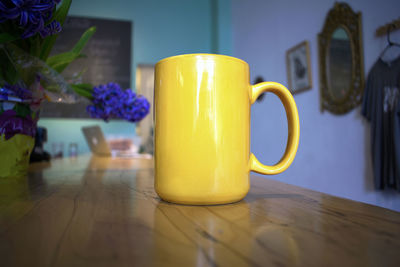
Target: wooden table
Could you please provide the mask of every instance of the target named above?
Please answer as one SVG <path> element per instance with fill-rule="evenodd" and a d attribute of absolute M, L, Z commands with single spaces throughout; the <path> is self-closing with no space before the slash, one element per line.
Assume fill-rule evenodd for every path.
<path fill-rule="evenodd" d="M 312 191 L 255 176 L 251 177 L 252 189 L 244 200 L 235 204 L 214 206 L 190 206 L 169 204 L 160 200 L 153 189 L 153 160 L 97 158 L 82 157 L 77 159 L 56 160 L 49 164 L 33 164 L 28 178 L 11 181 L 7 184 L 2 180 L 2 192 L 0 200 L 0 266 L 212 266 L 396 266 L 400 266 L 400 213 L 381 208 Z"/>

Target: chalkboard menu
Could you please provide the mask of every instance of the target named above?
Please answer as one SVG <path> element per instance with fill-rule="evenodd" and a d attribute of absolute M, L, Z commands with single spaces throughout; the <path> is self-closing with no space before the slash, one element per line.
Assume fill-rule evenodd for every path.
<path fill-rule="evenodd" d="M 90 83 L 94 86 L 111 82 L 115 82 L 120 84 L 123 89 L 130 88 L 131 82 L 131 47 L 132 21 L 127 21 L 69 16 L 66 20 L 51 53 L 54 54 L 70 51 L 86 30 L 92 26 L 96 26 L 97 30 L 88 43 L 82 52 L 86 57 L 77 59 L 66 68 L 62 74 L 67 80 L 72 80 L 78 83 Z M 44 102 L 40 115 L 43 118 L 89 118 L 86 108 L 88 101 L 84 101 L 74 104 L 52 103 Z"/>

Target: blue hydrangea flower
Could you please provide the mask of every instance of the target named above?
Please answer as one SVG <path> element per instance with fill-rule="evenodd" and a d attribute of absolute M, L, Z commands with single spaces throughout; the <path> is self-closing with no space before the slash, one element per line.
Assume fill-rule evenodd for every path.
<path fill-rule="evenodd" d="M 52 17 L 52 13 L 55 7 L 61 0 L 0 0 L 0 23 L 9 20 L 14 20 L 20 27 L 25 29 L 21 36 L 23 39 L 28 38 L 38 33 L 40 33 L 42 37 L 44 37 L 50 34 L 58 33 L 61 29 L 61 26 L 58 24 L 53 24 L 54 21 L 49 24 L 50 25 L 45 26 L 48 20 Z"/>
<path fill-rule="evenodd" d="M 130 121 L 131 122 L 137 122 L 141 120 L 149 113 L 150 105 L 148 101 L 145 97 L 136 95 L 131 89 L 124 90 L 116 83 L 109 83 L 107 84 L 94 87 L 93 92 L 93 104 L 87 107 L 87 111 L 93 118 L 100 118 L 106 121 L 110 118 L 118 118 Z"/>

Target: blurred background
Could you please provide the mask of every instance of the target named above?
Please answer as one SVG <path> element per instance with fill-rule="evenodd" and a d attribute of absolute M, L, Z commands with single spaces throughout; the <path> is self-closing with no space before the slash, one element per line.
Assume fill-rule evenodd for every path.
<path fill-rule="evenodd" d="M 400 211 L 400 194 L 394 190 L 379 191 L 374 189 L 370 148 L 370 124 L 362 117 L 360 105 L 341 116 L 320 109 L 320 89 L 318 51 L 318 35 L 322 30 L 328 12 L 336 2 L 328 0 L 306 0 L 302 1 L 288 0 L 275 1 L 263 0 L 116 0 L 112 1 L 98 0 L 94 6 L 92 1 L 73 0 L 69 15 L 82 17 L 118 20 L 131 22 L 130 87 L 144 94 L 152 91 L 152 66 L 163 58 L 179 54 L 192 53 L 213 53 L 229 55 L 242 59 L 249 63 L 252 83 L 258 76 L 267 81 L 274 81 L 289 86 L 286 57 L 287 51 L 304 41 L 308 41 L 312 87 L 294 95 L 298 108 L 301 126 L 300 144 L 297 155 L 291 167 L 284 173 L 269 178 L 323 192 Z M 52 154 L 61 152 L 67 157 L 72 144 L 77 154 L 91 153 L 80 128 L 99 124 L 107 139 L 129 139 L 138 146 L 143 145 L 151 135 L 152 114 L 136 126 L 129 122 L 114 120 L 107 123 L 95 119 L 63 117 L 41 117 L 38 126 L 47 128 L 47 141 L 43 147 Z M 264 164 L 274 164 L 279 160 L 285 150 L 287 135 L 287 124 L 284 108 L 277 97 L 268 93 L 262 100 L 252 106 L 251 145 L 252 151 Z M 346 1 L 355 12 L 361 12 L 361 35 L 364 72 L 365 78 L 387 45 L 387 36 L 376 36 L 377 28 L 399 18 L 400 2 L 396 0 L 368 1 Z M 400 43 L 400 30 L 391 33 L 391 40 Z"/>

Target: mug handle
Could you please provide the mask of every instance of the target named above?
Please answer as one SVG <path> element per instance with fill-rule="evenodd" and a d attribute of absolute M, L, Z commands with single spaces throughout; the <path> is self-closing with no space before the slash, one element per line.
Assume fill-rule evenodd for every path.
<path fill-rule="evenodd" d="M 270 92 L 278 96 L 283 104 L 285 109 L 288 122 L 288 139 L 286 149 L 284 154 L 280 161 L 275 165 L 269 166 L 261 164 L 252 152 L 250 156 L 250 170 L 262 174 L 268 174 L 266 175 L 278 174 L 286 170 L 291 164 L 296 154 L 299 142 L 300 128 L 297 107 L 292 95 L 286 87 L 278 83 L 272 82 L 264 82 L 251 86 L 251 104 L 253 104 L 261 93 L 266 92 Z"/>

